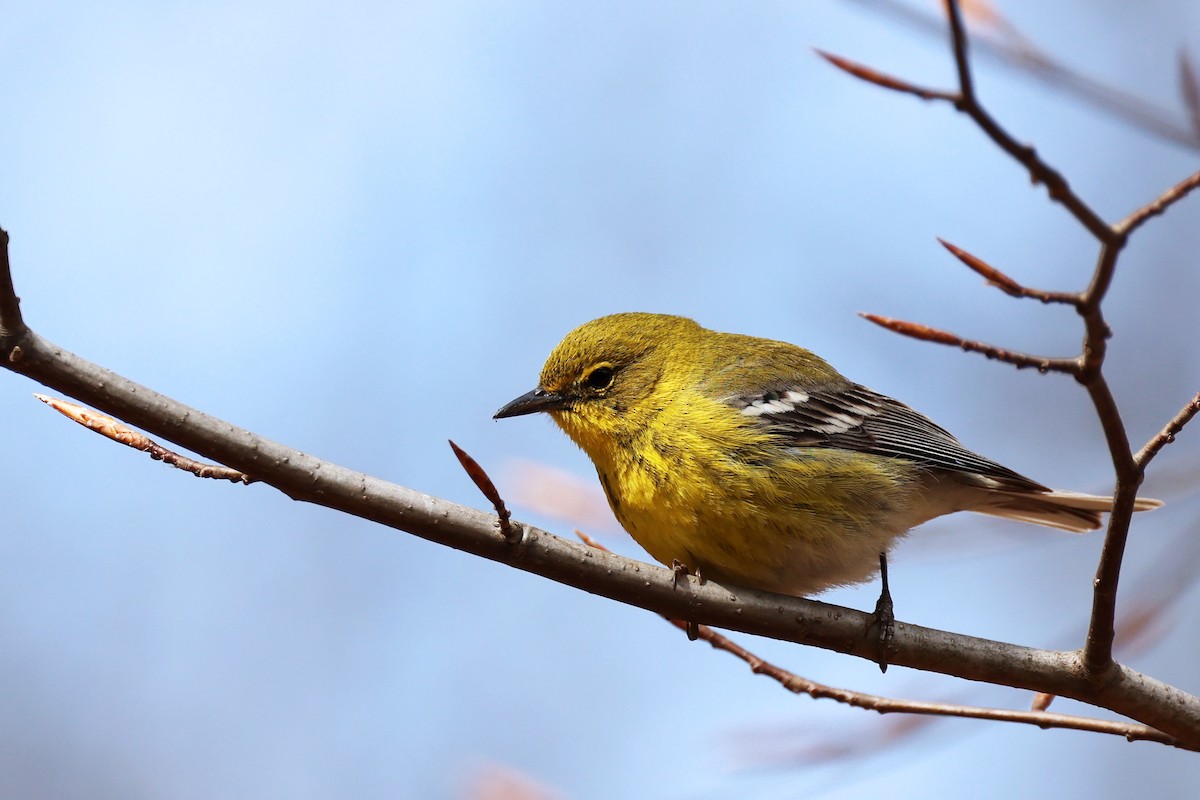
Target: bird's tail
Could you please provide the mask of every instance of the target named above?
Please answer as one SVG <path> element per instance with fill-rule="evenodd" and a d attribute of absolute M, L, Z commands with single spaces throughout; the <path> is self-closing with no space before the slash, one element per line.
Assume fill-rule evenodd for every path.
<path fill-rule="evenodd" d="M 1027 492 L 996 490 L 987 491 L 987 499 L 970 509 L 979 513 L 1037 524 L 1078 533 L 1101 528 L 1101 514 L 1112 510 L 1112 498 L 1060 490 L 1044 492 Z M 1134 506 L 1135 511 L 1152 510 L 1163 505 L 1162 501 L 1149 498 L 1136 498 Z"/>

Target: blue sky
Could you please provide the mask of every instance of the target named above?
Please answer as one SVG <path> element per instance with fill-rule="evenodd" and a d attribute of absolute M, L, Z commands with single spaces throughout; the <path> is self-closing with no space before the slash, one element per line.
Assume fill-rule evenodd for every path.
<path fill-rule="evenodd" d="M 54 342 L 195 406 L 317 455 L 460 503 L 483 504 L 444 444 L 453 437 L 507 486 L 525 458 L 593 479 L 588 462 L 547 420 L 491 421 L 495 408 L 533 385 L 545 354 L 574 325 L 619 309 L 683 313 L 711 327 L 793 341 L 821 353 L 852 378 L 916 406 L 983 452 L 1049 485 L 1105 492 L 1108 456 L 1085 394 L 1067 378 L 1037 376 L 887 334 L 855 316 L 864 310 L 913 319 L 1016 348 L 1073 354 L 1080 330 L 1069 312 L 1011 300 L 983 286 L 934 242 L 941 235 L 1033 285 L 1079 289 L 1092 270 L 1094 244 L 1007 159 L 953 111 L 855 83 L 814 56 L 814 45 L 935 86 L 954 79 L 945 45 L 847 0 L 811 3 L 543 2 L 24 4 L 6 11 L 0 51 L 0 210 L 28 323 Z M 832 797 L 1050 794 L 1064 798 L 1119 794 L 1130 780 L 1148 795 L 1182 798 L 1200 777 L 1194 759 L 1156 746 L 973 722 L 944 722 L 854 760 L 796 764 L 779 758 L 802 742 L 851 743 L 881 731 L 876 716 L 794 697 L 647 614 L 285 498 L 269 488 L 206 484 L 69 426 L 31 398 L 34 384 L 0 374 L 5 525 L 0 541 L 0 794 L 27 797 L 465 797 L 490 764 L 506 765 L 574 798 Z M 901 620 L 1038 646 L 1072 647 L 1081 641 L 1100 536 L 1076 537 L 962 516 L 927 525 L 896 552 L 893 585 Z M 1134 442 L 1149 438 L 1197 389 L 1195 200 L 1147 227 L 1128 248 L 1111 297 L 1111 378 Z M 1196 154 L 1154 139 L 986 62 L 977 73 L 984 100 L 1019 137 L 1033 142 L 1107 218 L 1118 218 L 1195 169 Z M 1194 3 L 1005 3 L 1000 7 L 1036 42 L 1079 69 L 1164 104 L 1176 104 L 1176 53 L 1200 27 Z M 1135 526 L 1124 587 L 1130 599 L 1179 561 L 1196 506 L 1182 492 L 1198 460 L 1190 431 L 1158 463 L 1146 486 L 1171 504 Z M 773 642 L 753 641 L 755 650 L 813 679 L 879 693 L 1024 706 L 1029 698 Z M 1197 631 L 1182 624 L 1131 664 L 1194 692 Z M 830 601 L 869 609 L 875 586 L 830 593 Z M 518 516 L 569 536 L 572 525 L 518 507 Z M 610 533 L 608 546 L 644 558 L 634 543 Z"/>

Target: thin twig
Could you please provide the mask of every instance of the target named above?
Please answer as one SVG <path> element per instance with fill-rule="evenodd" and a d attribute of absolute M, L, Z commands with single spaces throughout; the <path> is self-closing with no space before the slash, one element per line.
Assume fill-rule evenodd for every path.
<path fill-rule="evenodd" d="M 79 405 L 41 394 L 35 393 L 36 398 L 75 422 L 111 440 L 149 454 L 152 458 L 202 478 L 224 480 L 245 484 L 253 483 L 255 479 L 237 470 L 219 465 L 207 464 L 182 455 L 160 445 L 143 434 L 132 429 L 115 419 Z"/>
<path fill-rule="evenodd" d="M 1037 710 L 1024 711 L 886 697 L 825 685 L 794 674 L 762 659 L 705 625 L 699 625 L 697 631 L 699 638 L 717 649 L 725 651 L 746 662 L 754 673 L 768 676 L 792 693 L 808 695 L 814 699 L 831 699 L 851 706 L 881 713 L 903 713 L 958 718 L 968 718 L 1034 725 L 1043 729 L 1068 729 L 1122 736 L 1130 741 L 1143 740 L 1176 745 L 1175 739 L 1154 728 L 1145 725 L 1073 715 L 1053 714 Z M 678 620 L 667 620 L 677 627 L 683 628 L 688 624 Z"/>
<path fill-rule="evenodd" d="M 499 529 L 506 542 L 514 544 L 520 541 L 522 532 L 512 526 L 511 515 L 493 482 L 481 466 L 452 440 L 448 440 L 450 446 L 464 470 L 484 496 L 493 506 L 497 514 Z"/>
<path fill-rule="evenodd" d="M 981 259 L 943 239 L 938 238 L 939 243 L 964 264 L 985 279 L 987 283 L 1016 298 L 1033 298 L 1047 304 L 1064 304 L 1078 306 L 1081 297 L 1076 293 L 1046 291 L 1025 287 L 1004 273 L 988 264 Z"/>
<path fill-rule="evenodd" d="M 983 342 L 964 339 L 956 334 L 917 323 L 908 322 L 866 312 L 860 312 L 860 316 L 891 331 L 919 340 L 958 347 L 965 351 L 979 353 L 990 359 L 994 359 L 1020 368 L 1033 368 L 1043 373 L 1054 372 L 1069 374 L 1076 374 L 1080 365 L 1075 359 L 1047 357 L 1006 350 Z"/>
<path fill-rule="evenodd" d="M 1198 76 L 1188 50 L 1184 47 L 1180 52 L 1179 62 L 1181 95 L 1191 123 L 1193 133 L 1200 138 L 1200 76 Z"/>
<path fill-rule="evenodd" d="M 866 82 L 891 90 L 916 96 L 924 100 L 937 100 L 955 103 L 959 100 L 955 93 L 919 86 L 890 75 L 875 70 L 860 63 L 814 48 L 815 52 L 834 66 Z"/>
<path fill-rule="evenodd" d="M 1173 442 L 1175 438 L 1182 430 L 1200 411 L 1200 393 L 1196 394 L 1156 436 L 1155 436 L 1133 457 L 1139 468 L 1143 471 L 1150 461 L 1167 445 Z"/>
<path fill-rule="evenodd" d="M 710 627 L 664 616 L 669 623 L 687 633 L 690 639 L 698 638 L 708 643 L 715 649 L 726 652 L 745 662 L 754 674 L 768 676 L 790 692 L 816 699 L 831 699 L 849 706 L 882 713 L 901 713 L 945 717 L 982 719 L 1035 725 L 1043 729 L 1060 728 L 1122 736 L 1131 741 L 1144 740 L 1178 746 L 1178 741 L 1160 731 L 1145 725 L 1072 715 L 1052 714 L 1039 710 L 1023 711 L 885 697 L 827 685 L 798 675 L 763 659 Z M 608 552 L 607 548 L 580 530 L 575 530 L 576 535 L 588 546 Z"/>
<path fill-rule="evenodd" d="M 1171 205 L 1185 197 L 1200 185 L 1200 171 L 1197 171 L 1166 191 L 1155 200 L 1134 212 L 1125 219 L 1115 225 L 1114 229 L 1127 236 L 1151 218 L 1163 214 Z"/>

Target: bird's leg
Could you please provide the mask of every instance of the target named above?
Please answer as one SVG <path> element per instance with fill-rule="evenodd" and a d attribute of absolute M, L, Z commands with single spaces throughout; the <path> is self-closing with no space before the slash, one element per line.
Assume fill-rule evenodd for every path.
<path fill-rule="evenodd" d="M 881 552 L 879 556 L 882 587 L 872 619 L 871 628 L 878 627 L 879 658 L 877 662 L 882 672 L 886 672 L 888 665 L 888 656 L 892 648 L 894 633 L 894 607 L 889 588 L 886 553 Z"/>
<path fill-rule="evenodd" d="M 673 588 L 677 589 L 679 585 L 680 580 L 691 574 L 687 565 L 675 558 L 670 566 L 673 573 Z"/>
<path fill-rule="evenodd" d="M 690 574 L 692 574 L 687 565 L 674 558 L 671 568 L 673 573 L 673 586 L 677 589 L 681 578 L 685 578 Z M 685 622 L 687 638 L 691 641 L 696 641 L 699 637 L 698 624 L 690 620 Z M 694 574 L 702 585 L 704 580 L 698 567 Z"/>

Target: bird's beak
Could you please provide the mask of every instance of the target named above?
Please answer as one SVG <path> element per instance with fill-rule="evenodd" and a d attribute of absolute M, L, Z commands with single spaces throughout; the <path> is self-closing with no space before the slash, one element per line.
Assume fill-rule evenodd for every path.
<path fill-rule="evenodd" d="M 506 404 L 495 413 L 494 419 L 498 419 L 519 416 L 539 412 L 556 410 L 566 408 L 570 401 L 562 395 L 538 388 L 526 393 Z"/>

